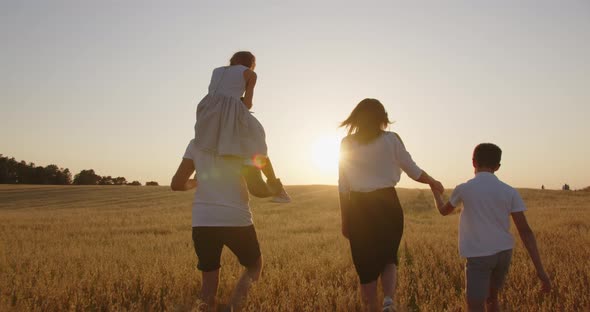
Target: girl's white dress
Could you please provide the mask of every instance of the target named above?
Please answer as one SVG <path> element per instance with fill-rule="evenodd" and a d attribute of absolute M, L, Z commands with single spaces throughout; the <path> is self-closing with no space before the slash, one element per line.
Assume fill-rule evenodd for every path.
<path fill-rule="evenodd" d="M 247 67 L 240 65 L 232 65 L 214 69 L 209 87 L 208 93 L 200 102 L 197 107 L 195 130 L 196 148 L 222 156 L 236 156 L 251 160 L 256 155 L 267 156 L 267 148 L 264 129 L 260 123 L 252 114 L 240 99 L 244 94 L 246 85 L 243 74 Z"/>

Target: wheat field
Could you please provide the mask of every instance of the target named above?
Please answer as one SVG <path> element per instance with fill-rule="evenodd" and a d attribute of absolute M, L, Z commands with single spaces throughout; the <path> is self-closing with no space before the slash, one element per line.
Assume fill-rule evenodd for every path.
<path fill-rule="evenodd" d="M 196 309 L 200 278 L 191 239 L 191 208 L 192 192 L 173 192 L 165 187 L 93 186 L 14 186 L 0 185 L 0 310 L 5 311 L 108 311 L 112 310 L 187 311 Z M 262 278 L 252 288 L 246 303 L 246 311 L 356 311 L 360 309 L 358 283 L 346 241 L 340 234 L 340 220 L 336 186 L 293 186 L 287 188 L 293 198 L 292 204 L 276 204 L 257 199 L 250 201 L 265 263 Z M 501 298 L 504 311 L 590 311 L 590 192 L 573 192 L 521 189 L 521 193 L 528 207 L 527 216 L 536 235 L 544 264 L 554 283 L 554 290 L 547 296 L 540 295 L 533 267 L 523 246 L 518 241 L 506 286 Z M 428 190 L 399 189 L 399 194 L 405 213 L 405 230 L 399 254 L 398 287 L 395 299 L 399 311 L 463 311 L 463 260 L 458 256 L 457 245 L 458 214 L 443 218 L 435 212 Z M 230 251 L 224 250 L 218 299 L 223 303 L 228 301 L 231 290 L 242 270 Z"/>

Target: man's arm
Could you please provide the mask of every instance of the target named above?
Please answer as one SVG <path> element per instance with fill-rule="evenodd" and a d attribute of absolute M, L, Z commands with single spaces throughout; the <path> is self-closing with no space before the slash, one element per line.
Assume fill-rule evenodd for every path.
<path fill-rule="evenodd" d="M 432 189 L 435 205 L 441 215 L 445 216 L 451 213 L 454 209 L 455 208 L 450 202 L 444 203 L 442 197 L 441 193 L 434 189 Z"/>
<path fill-rule="evenodd" d="M 536 239 L 533 232 L 528 223 L 523 211 L 515 212 L 511 214 L 515 225 L 519 233 L 519 235 L 524 245 L 527 250 L 536 270 L 538 276 L 541 281 L 542 285 L 542 290 L 545 292 L 549 292 L 551 289 L 551 283 L 549 278 L 544 269 L 540 256 L 536 242 Z"/>
<path fill-rule="evenodd" d="M 183 158 L 171 182 L 171 189 L 174 191 L 186 191 L 196 187 L 198 182 L 194 179 L 190 179 L 190 175 L 191 176 L 195 170 L 193 161 L 190 159 Z"/>

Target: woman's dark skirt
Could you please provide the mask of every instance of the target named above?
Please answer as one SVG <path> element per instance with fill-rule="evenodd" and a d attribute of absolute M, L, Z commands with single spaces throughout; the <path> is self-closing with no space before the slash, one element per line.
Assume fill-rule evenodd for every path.
<path fill-rule="evenodd" d="M 351 205 L 349 215 L 349 238 L 354 264 L 362 285 L 377 280 L 387 264 L 398 264 L 397 254 L 403 231 L 403 212 L 395 188 L 391 187 L 369 192 L 350 192 Z"/>

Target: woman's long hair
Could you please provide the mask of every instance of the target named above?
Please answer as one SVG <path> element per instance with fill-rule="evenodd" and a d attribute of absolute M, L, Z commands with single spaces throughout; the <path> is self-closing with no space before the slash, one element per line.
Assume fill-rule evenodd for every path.
<path fill-rule="evenodd" d="M 388 115 L 383 105 L 378 99 L 366 98 L 361 101 L 353 110 L 348 118 L 341 123 L 339 127 L 344 127 L 348 128 L 348 135 L 355 135 L 356 140 L 361 143 L 368 143 L 379 137 L 385 128 L 391 123 L 388 118 Z"/>
<path fill-rule="evenodd" d="M 242 65 L 252 69 L 255 63 L 255 57 L 251 52 L 247 51 L 240 51 L 235 53 L 234 54 L 230 60 L 230 66 L 235 65 Z"/>

